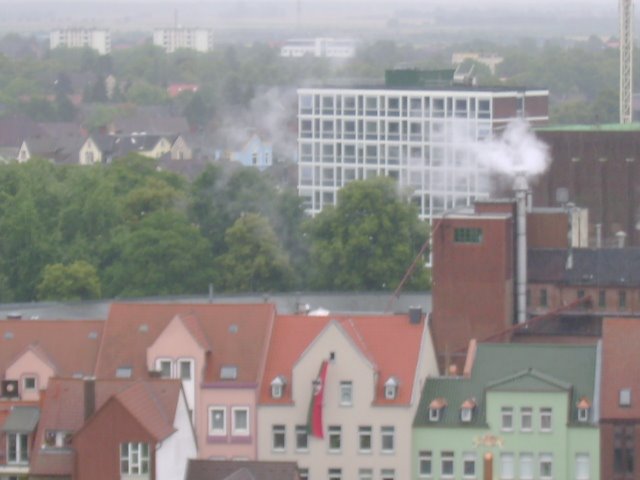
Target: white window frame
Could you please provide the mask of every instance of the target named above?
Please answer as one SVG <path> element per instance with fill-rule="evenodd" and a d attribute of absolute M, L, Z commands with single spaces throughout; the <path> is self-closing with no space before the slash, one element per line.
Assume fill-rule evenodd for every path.
<path fill-rule="evenodd" d="M 541 407 L 540 410 L 540 432 L 551 432 L 553 429 L 553 409 L 550 407 Z M 543 425 L 548 417 L 548 423 L 549 423 L 548 427 Z"/>
<path fill-rule="evenodd" d="M 126 442 L 120 444 L 120 471 L 121 475 L 146 475 L 150 473 L 150 445 L 143 442 Z M 144 446 L 146 449 L 146 455 L 143 455 Z"/>
<path fill-rule="evenodd" d="M 297 452 L 309 452 L 309 439 L 308 430 L 306 425 L 297 425 L 295 428 L 295 436 L 296 434 L 295 440 L 296 444 L 295 447 Z M 303 435 L 305 440 L 305 445 L 301 447 L 299 440 Z"/>
<path fill-rule="evenodd" d="M 374 476 L 373 475 L 373 469 L 369 468 L 360 468 L 358 471 L 358 480 L 373 480 Z"/>
<path fill-rule="evenodd" d="M 590 457 L 589 453 L 580 452 L 576 453 L 575 460 L 575 476 L 576 480 L 588 480 L 591 478 L 590 474 L 591 468 L 591 464 Z M 584 470 L 585 474 L 582 473 Z"/>
<path fill-rule="evenodd" d="M 380 479 L 383 480 L 395 480 L 396 477 L 395 473 L 395 469 L 389 468 L 382 468 L 380 472 Z"/>
<path fill-rule="evenodd" d="M 550 453 L 541 453 L 539 456 L 539 476 L 540 480 L 549 480 L 553 478 L 553 455 Z M 543 464 L 550 464 L 550 475 L 543 475 L 542 471 L 543 471 Z"/>
<path fill-rule="evenodd" d="M 578 408 L 578 421 L 581 422 L 587 422 L 589 419 L 590 408 Z"/>
<path fill-rule="evenodd" d="M 34 392 L 38 390 L 38 379 L 37 375 L 27 374 L 29 375 L 24 375 L 22 378 L 22 388 L 24 392 Z M 27 384 L 27 380 L 33 380 L 34 386 L 32 387 L 27 387 L 26 382 Z"/>
<path fill-rule="evenodd" d="M 513 431 L 514 411 L 512 407 L 502 407 L 500 413 L 500 421 L 501 423 L 500 427 L 501 431 L 509 432 Z M 506 419 L 510 419 L 509 420 L 510 425 L 506 425 Z"/>
<path fill-rule="evenodd" d="M 468 479 L 475 479 L 477 476 L 477 456 L 475 452 L 463 452 L 462 472 L 463 478 Z M 466 473 L 466 468 L 468 463 L 471 463 L 473 466 L 473 473 L 470 474 Z"/>
<path fill-rule="evenodd" d="M 440 410 L 442 409 L 436 408 L 429 408 L 429 421 L 432 422 L 438 422 L 440 419 Z"/>
<path fill-rule="evenodd" d="M 29 443 L 29 435 L 25 433 L 7 433 L 6 446 L 6 462 L 10 465 L 25 465 L 29 463 L 30 452 Z M 15 457 L 10 454 L 12 444 L 15 445 Z M 26 455 L 24 451 L 22 451 L 26 449 Z"/>
<path fill-rule="evenodd" d="M 522 480 L 532 480 L 535 475 L 535 469 L 534 456 L 532 452 L 521 452 L 519 456 L 519 478 Z M 523 466 L 525 463 L 525 459 L 529 467 L 530 473 L 525 476 L 523 473 Z"/>
<path fill-rule="evenodd" d="M 332 425 L 328 427 L 328 442 L 327 447 L 329 453 L 340 453 L 342 450 L 342 427 L 339 425 Z M 337 441 L 337 445 L 332 445 L 333 441 Z"/>
<path fill-rule="evenodd" d="M 352 381 L 340 381 L 340 406 L 353 406 L 353 385 Z"/>
<path fill-rule="evenodd" d="M 358 453 L 364 453 L 369 454 L 372 452 L 373 438 L 373 430 L 371 426 L 359 426 L 358 433 Z M 369 448 L 362 448 L 363 443 L 363 439 L 368 437 L 369 443 Z"/>
<path fill-rule="evenodd" d="M 342 469 L 340 468 L 329 468 L 328 471 L 328 479 L 331 480 L 342 480 Z"/>
<path fill-rule="evenodd" d="M 250 411 L 249 407 L 243 407 L 235 406 L 231 408 L 232 430 L 232 436 L 249 436 L 251 431 L 250 424 Z M 246 416 L 246 428 L 238 428 L 237 423 L 236 414 L 240 412 L 245 412 Z"/>
<path fill-rule="evenodd" d="M 425 451 L 419 451 L 418 458 L 418 473 L 420 478 L 432 478 L 433 474 L 433 456 L 432 451 L 428 451 L 424 450 Z M 428 465 L 428 470 L 428 472 L 424 472 L 423 469 L 423 465 Z M 424 470 L 427 470 L 426 467 Z"/>
<path fill-rule="evenodd" d="M 227 407 L 220 405 L 215 405 L 208 408 L 208 434 L 211 436 L 227 436 Z M 213 423 L 214 416 L 216 412 L 222 412 L 222 418 L 223 424 L 222 428 L 214 428 Z"/>
<path fill-rule="evenodd" d="M 523 432 L 531 432 L 533 429 L 533 407 L 520 407 L 520 430 Z M 529 419 L 529 425 L 527 428 L 524 424 L 525 417 Z"/>
<path fill-rule="evenodd" d="M 515 470 L 516 472 L 515 463 L 515 456 L 513 452 L 500 452 L 500 480 L 511 480 L 515 478 Z M 507 470 L 506 466 L 510 466 L 510 471 L 504 471 Z"/>
<path fill-rule="evenodd" d="M 395 426 L 381 426 L 381 453 L 386 454 L 391 454 L 395 453 Z M 391 448 L 387 448 L 385 445 L 385 440 L 389 440 L 390 438 L 391 444 Z"/>
<path fill-rule="evenodd" d="M 175 376 L 183 381 L 190 381 L 194 380 L 195 372 L 195 362 L 193 358 L 179 358 L 176 363 L 176 369 Z M 182 373 L 182 364 L 189 364 L 189 370 L 190 378 L 183 378 Z"/>
<path fill-rule="evenodd" d="M 174 378 L 174 368 L 175 370 L 173 359 L 165 357 L 158 357 L 155 362 L 155 367 L 156 371 L 160 372 L 161 378 Z M 169 376 L 163 375 L 163 371 L 162 366 L 163 363 L 169 363 Z"/>
<path fill-rule="evenodd" d="M 272 426 L 272 437 L 271 448 L 273 452 L 286 452 L 286 426 L 283 424 L 276 424 Z M 276 438 L 282 437 L 282 446 L 276 446 Z"/>
<path fill-rule="evenodd" d="M 462 422 L 463 422 L 467 423 L 471 421 L 472 417 L 472 409 L 470 408 L 466 408 L 466 407 L 461 409 L 460 417 Z"/>
<path fill-rule="evenodd" d="M 632 406 L 631 405 L 632 396 L 631 393 L 631 389 L 629 388 L 619 389 L 619 406 L 626 407 Z"/>
<path fill-rule="evenodd" d="M 299 468 L 298 471 L 300 480 L 308 480 L 309 478 L 309 469 L 307 468 Z"/>
<path fill-rule="evenodd" d="M 283 385 L 279 384 L 272 384 L 271 387 L 271 393 L 272 397 L 277 399 L 282 397 L 283 389 Z"/>
<path fill-rule="evenodd" d="M 440 459 L 440 470 L 442 478 L 454 478 L 455 474 L 455 453 L 452 451 L 445 451 L 441 452 Z M 445 465 L 451 465 L 451 473 L 445 473 Z"/>

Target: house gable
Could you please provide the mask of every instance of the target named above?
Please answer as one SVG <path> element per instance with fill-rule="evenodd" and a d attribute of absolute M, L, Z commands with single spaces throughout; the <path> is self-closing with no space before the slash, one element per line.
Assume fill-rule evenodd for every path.
<path fill-rule="evenodd" d="M 57 369 L 55 365 L 45 352 L 40 348 L 29 346 L 26 350 L 15 359 L 7 368 L 5 374 L 5 378 L 20 380 L 20 386 L 21 398 L 24 400 L 37 400 L 39 397 L 39 390 L 46 388 L 50 378 L 56 375 Z M 35 377 L 35 387 L 34 391 L 29 391 L 24 389 L 24 379 L 27 377 Z"/>

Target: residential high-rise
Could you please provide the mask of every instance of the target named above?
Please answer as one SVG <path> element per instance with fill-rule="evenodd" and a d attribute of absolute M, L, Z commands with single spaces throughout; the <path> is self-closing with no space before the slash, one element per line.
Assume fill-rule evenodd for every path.
<path fill-rule="evenodd" d="M 421 218 L 430 220 L 455 207 L 470 205 L 475 199 L 489 197 L 490 188 L 487 169 L 475 161 L 474 144 L 507 125 L 510 120 L 521 117 L 536 125 L 544 125 L 548 120 L 548 90 L 513 87 L 477 87 L 466 82 L 458 83 L 453 70 L 436 71 L 395 70 L 387 72 L 385 85 L 378 87 L 326 88 L 298 88 L 298 122 L 299 194 L 304 200 L 306 210 L 313 215 L 320 212 L 324 206 L 336 204 L 338 190 L 348 182 L 383 175 L 396 178 L 401 186 L 407 190 L 420 212 Z"/>
<path fill-rule="evenodd" d="M 87 47 L 95 50 L 102 55 L 110 54 L 111 50 L 111 39 L 109 30 L 99 29 L 68 28 L 57 30 L 50 32 L 50 48 L 54 49 L 58 47 L 77 48 Z"/>
<path fill-rule="evenodd" d="M 188 49 L 200 52 L 207 52 L 213 50 L 213 33 L 210 29 L 190 28 L 186 28 L 179 27 L 175 28 L 155 29 L 153 36 L 153 44 L 163 48 L 167 53 L 171 53 L 178 49 Z"/>

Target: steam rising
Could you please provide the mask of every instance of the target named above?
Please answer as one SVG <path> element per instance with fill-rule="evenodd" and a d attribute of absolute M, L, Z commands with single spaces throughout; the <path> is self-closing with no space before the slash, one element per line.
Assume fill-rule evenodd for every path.
<path fill-rule="evenodd" d="M 499 138 L 485 141 L 475 145 L 474 149 L 476 154 L 478 163 L 494 172 L 513 177 L 518 173 L 523 173 L 528 177 L 534 177 L 544 173 L 550 162 L 549 147 L 537 138 L 526 121 L 518 119 L 510 122 Z"/>

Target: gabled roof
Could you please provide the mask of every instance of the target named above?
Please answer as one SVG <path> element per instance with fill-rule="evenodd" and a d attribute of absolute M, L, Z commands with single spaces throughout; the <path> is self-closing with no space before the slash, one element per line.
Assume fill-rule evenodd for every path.
<path fill-rule="evenodd" d="M 111 135 L 97 134 L 90 137 L 104 156 L 115 158 L 123 157 L 132 152 L 146 152 L 154 149 L 162 139 L 166 139 L 170 144 L 174 142 L 174 137 L 169 136 L 145 134 L 131 135 Z"/>
<path fill-rule="evenodd" d="M 640 419 L 640 347 L 640 318 L 606 318 L 603 323 L 602 348 L 602 377 L 601 400 L 601 419 Z M 621 389 L 631 389 L 631 404 L 627 406 L 619 406 L 619 394 Z"/>
<path fill-rule="evenodd" d="M 0 372 L 5 372 L 8 366 L 27 350 L 31 348 L 43 355 L 55 366 L 59 376 L 68 377 L 78 374 L 85 376 L 93 374 L 104 323 L 103 321 L 87 320 L 70 321 L 66 320 L 8 320 L 0 322 Z M 73 344 L 73 348 L 68 347 Z"/>
<path fill-rule="evenodd" d="M 528 254 L 528 277 L 530 283 L 557 283 L 582 286 L 633 287 L 640 286 L 640 248 L 632 247 L 628 248 L 612 248 L 592 249 L 580 248 L 572 249 L 572 268 L 567 269 L 568 249 L 529 249 Z"/>
<path fill-rule="evenodd" d="M 447 427 L 486 427 L 486 391 L 492 388 L 526 392 L 537 391 L 567 391 L 569 394 L 570 424 L 578 425 L 576 404 L 581 397 L 593 398 L 596 391 L 597 347 L 592 345 L 545 345 L 523 344 L 479 344 L 470 377 L 443 377 L 427 379 L 421 397 L 414 421 L 414 427 L 440 428 Z M 438 422 L 430 422 L 428 418 L 428 407 L 435 398 L 445 398 L 449 406 L 443 413 Z M 458 408 L 469 398 L 476 398 L 476 413 L 470 422 L 461 422 Z"/>
<path fill-rule="evenodd" d="M 178 315 L 183 319 L 187 319 L 185 325 L 199 341 L 209 346 L 204 383 L 231 382 L 220 377 L 220 370 L 222 365 L 236 365 L 238 372 L 236 383 L 258 383 L 272 323 L 276 310 L 272 304 L 174 304 L 117 303 L 112 305 L 105 327 L 104 339 L 101 346 L 95 372 L 96 378 L 114 378 L 117 367 L 128 366 L 132 368 L 132 379 L 149 378 L 146 356 L 147 348 L 152 345 L 173 318 Z"/>
<path fill-rule="evenodd" d="M 225 461 L 203 460 L 190 460 L 187 469 L 185 480 L 294 480 L 298 480 L 298 475 L 297 463 L 293 462 L 253 461 Z"/>
<path fill-rule="evenodd" d="M 136 106 L 133 111 L 129 111 L 124 115 L 117 118 L 112 122 L 112 132 L 124 135 L 129 135 L 144 132 L 151 135 L 175 135 L 189 131 L 189 126 L 185 117 L 173 114 L 170 109 L 159 106 Z"/>
<path fill-rule="evenodd" d="M 0 115 L 0 146 L 5 147 L 20 147 L 24 139 L 30 136 L 40 134 L 44 131 L 41 126 L 25 115 L 19 114 Z"/>
<path fill-rule="evenodd" d="M 41 345 L 37 344 L 30 344 L 12 360 L 8 363 L 8 367 L 14 364 L 18 360 L 24 356 L 27 352 L 31 352 L 35 355 L 44 363 L 50 367 L 54 371 L 59 370 L 55 363 Z"/>
<path fill-rule="evenodd" d="M 333 323 L 337 324 L 377 372 L 375 399 L 376 404 L 401 405 L 410 403 L 425 325 L 423 321 L 419 324 L 411 324 L 407 315 L 386 315 L 364 316 L 333 315 L 322 317 L 296 315 L 294 316 L 278 316 L 275 322 L 259 401 L 262 404 L 286 404 L 292 402 L 290 385 L 294 366 L 303 354 L 322 333 L 327 326 Z M 270 382 L 280 374 L 290 381 L 280 399 L 271 398 Z M 392 376 L 396 377 L 400 385 L 396 399 L 386 399 L 384 393 L 384 383 Z"/>

